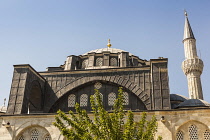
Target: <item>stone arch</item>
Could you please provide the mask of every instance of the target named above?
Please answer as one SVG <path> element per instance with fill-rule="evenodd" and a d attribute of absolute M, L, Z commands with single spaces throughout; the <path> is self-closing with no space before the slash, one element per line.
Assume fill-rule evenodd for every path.
<path fill-rule="evenodd" d="M 58 98 L 56 99 L 54 103 L 51 104 L 50 109 L 49 108 L 48 113 L 53 106 L 55 102 L 56 102 L 64 95 L 70 91 L 83 85 L 90 82 L 99 81 L 104 81 L 113 83 L 130 91 L 136 95 L 144 104 L 145 105 L 147 110 L 150 110 L 151 104 L 149 95 L 144 92 L 139 86 L 131 82 L 130 80 L 123 78 L 123 76 L 118 76 L 114 75 L 116 76 L 107 76 L 101 77 L 103 76 L 89 77 L 82 77 L 71 82 L 67 84 L 55 93 Z"/>
<path fill-rule="evenodd" d="M 38 125 L 31 125 L 29 126 L 28 126 L 17 131 L 16 133 L 17 135 L 15 136 L 15 140 L 19 140 L 21 138 L 25 140 L 27 140 L 31 139 L 31 138 L 33 135 L 33 133 L 35 137 L 36 136 L 38 139 L 42 139 L 44 140 L 44 138 L 48 135 L 50 136 L 48 137 L 52 140 L 51 134 L 49 132 L 45 127 Z M 36 134 L 34 134 L 35 132 Z"/>
<path fill-rule="evenodd" d="M 206 136 L 208 138 L 210 138 L 210 131 L 207 125 L 199 121 L 195 120 L 191 120 L 187 121 L 182 124 L 177 128 L 176 133 L 176 140 L 180 140 L 182 139 L 177 139 L 181 136 L 177 133 L 182 132 L 183 138 L 183 140 L 186 139 L 191 139 L 195 138 L 196 140 L 196 138 L 206 140 Z"/>
<path fill-rule="evenodd" d="M 30 91 L 28 97 L 28 108 L 30 113 L 34 113 L 41 112 L 43 107 L 43 95 L 40 83 L 38 82 L 40 81 L 35 80 L 31 82 L 30 87 Z"/>

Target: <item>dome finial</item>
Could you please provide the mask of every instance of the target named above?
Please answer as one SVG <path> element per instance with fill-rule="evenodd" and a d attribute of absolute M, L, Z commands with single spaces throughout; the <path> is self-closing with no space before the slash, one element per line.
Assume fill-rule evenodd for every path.
<path fill-rule="evenodd" d="M 184 9 L 184 13 L 186 17 L 188 16 L 187 13 L 186 9 L 185 11 Z"/>
<path fill-rule="evenodd" d="M 110 39 L 108 39 L 108 42 L 107 47 L 110 48 L 112 46 L 110 42 Z"/>

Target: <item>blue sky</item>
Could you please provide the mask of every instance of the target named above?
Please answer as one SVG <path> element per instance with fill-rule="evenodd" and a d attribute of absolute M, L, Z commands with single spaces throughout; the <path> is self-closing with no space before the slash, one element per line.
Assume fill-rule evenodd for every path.
<path fill-rule="evenodd" d="M 197 49 L 204 63 L 204 70 L 202 76 L 202 81 L 204 97 L 206 101 L 210 102 L 210 88 L 209 84 L 210 72 L 210 48 L 210 0 L 204 0 L 200 1 L 192 0 L 138 0 L 55 0 L 38 0 L 34 1 L 24 0 L 7 0 L 5 1 L 0 1 L 0 62 L 1 66 L 0 79 L 0 105 L 3 105 L 3 99 L 9 97 L 10 90 L 13 72 L 13 65 L 18 64 L 29 64 L 38 71 L 45 71 L 46 68 L 52 66 L 58 66 L 64 63 L 68 55 L 79 55 L 95 49 L 106 47 L 107 39 L 111 38 L 112 47 L 128 51 L 135 55 L 147 60 L 162 57 L 168 58 L 170 93 L 183 94 L 181 95 L 188 96 L 187 80 L 181 69 L 181 64 L 184 59 L 184 49 L 182 44 L 184 23 L 184 8 L 188 11 L 189 18 L 197 43 Z"/>

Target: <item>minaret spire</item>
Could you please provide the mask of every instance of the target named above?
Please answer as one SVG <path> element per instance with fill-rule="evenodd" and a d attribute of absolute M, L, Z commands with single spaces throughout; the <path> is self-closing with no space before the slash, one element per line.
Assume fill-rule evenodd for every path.
<path fill-rule="evenodd" d="M 189 98 L 194 99 L 203 99 L 202 87 L 201 82 L 200 75 L 202 74 L 203 68 L 203 62 L 202 60 L 198 58 L 197 54 L 196 45 L 196 40 L 193 33 L 192 29 L 189 22 L 187 13 L 185 10 L 185 20 L 184 33 L 183 44 L 184 42 L 185 59 L 182 63 L 182 69 L 185 75 L 187 76 L 188 84 Z"/>
<path fill-rule="evenodd" d="M 195 39 L 194 35 L 189 22 L 187 13 L 185 10 L 185 21 L 184 34 L 183 40 L 190 38 Z"/>

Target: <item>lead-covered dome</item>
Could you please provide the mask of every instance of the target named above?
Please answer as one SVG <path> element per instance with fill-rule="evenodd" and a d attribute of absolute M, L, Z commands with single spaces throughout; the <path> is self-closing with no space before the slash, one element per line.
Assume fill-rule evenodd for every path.
<path fill-rule="evenodd" d="M 91 53 L 99 53 L 99 54 L 104 52 L 115 53 L 128 52 L 120 49 L 112 48 L 100 48 L 102 49 L 98 49 L 92 50 L 82 55 L 87 55 Z M 129 53 L 129 57 L 130 56 L 134 54 Z"/>
<path fill-rule="evenodd" d="M 203 100 L 199 99 L 189 99 L 187 100 L 186 100 L 178 105 L 178 108 L 184 108 L 199 107 L 208 107 L 209 109 L 210 105 L 208 102 L 207 102 Z"/>

